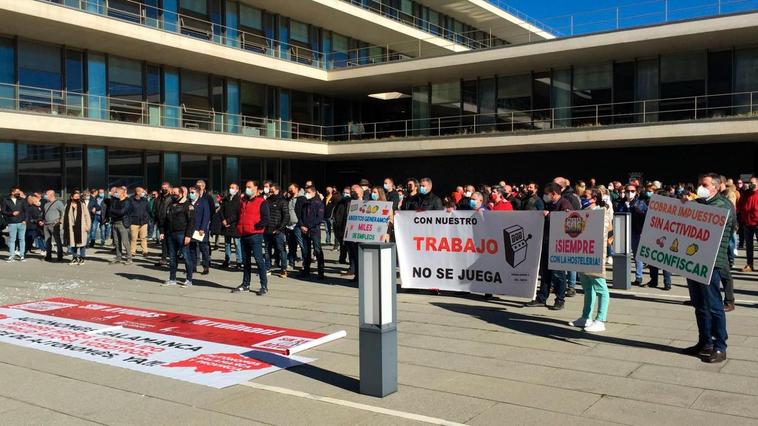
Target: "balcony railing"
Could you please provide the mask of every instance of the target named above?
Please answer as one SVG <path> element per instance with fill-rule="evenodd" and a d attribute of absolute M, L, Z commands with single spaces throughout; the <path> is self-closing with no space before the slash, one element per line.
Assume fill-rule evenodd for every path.
<path fill-rule="evenodd" d="M 665 122 L 704 120 L 747 119 L 758 119 L 758 91 L 596 104 L 556 108 L 525 110 L 502 110 L 496 113 L 464 115 L 377 122 L 353 122 L 342 125 L 325 126 L 196 108 L 186 105 L 167 105 L 126 98 L 97 96 L 65 91 L 7 84 L 0 84 L 0 109 L 84 119 L 130 123 L 140 125 L 279 139 L 307 140 L 328 143 L 415 138 L 466 136 L 488 134 L 525 134 L 548 130 L 573 130 L 635 125 L 639 126 Z"/>

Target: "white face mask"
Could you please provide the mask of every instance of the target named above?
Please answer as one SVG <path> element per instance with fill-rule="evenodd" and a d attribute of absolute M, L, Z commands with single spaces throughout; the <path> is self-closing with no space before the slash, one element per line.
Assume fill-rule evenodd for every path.
<path fill-rule="evenodd" d="M 263 193 L 264 192 L 266 194 L 268 194 L 270 192 L 270 188 L 268 187 L 264 187 Z"/>
<path fill-rule="evenodd" d="M 464 195 L 466 198 L 470 198 L 472 196 L 472 192 L 470 191 L 466 191 L 464 194 Z"/>
<path fill-rule="evenodd" d="M 306 199 L 310 200 L 315 197 L 313 193 L 306 193 L 305 196 Z"/>
<path fill-rule="evenodd" d="M 636 195 L 636 192 L 628 192 L 626 195 L 627 199 L 630 201 L 634 199 Z"/>
<path fill-rule="evenodd" d="M 709 190 L 705 187 L 701 185 L 702 186 L 699 186 L 696 193 L 698 198 L 708 199 L 711 195 Z"/>
<path fill-rule="evenodd" d="M 543 201 L 546 203 L 551 203 L 553 202 L 552 197 L 548 194 L 544 194 L 543 197 Z"/>
<path fill-rule="evenodd" d="M 238 191 L 236 189 L 230 188 L 229 190 L 229 194 L 232 196 L 236 195 Z"/>

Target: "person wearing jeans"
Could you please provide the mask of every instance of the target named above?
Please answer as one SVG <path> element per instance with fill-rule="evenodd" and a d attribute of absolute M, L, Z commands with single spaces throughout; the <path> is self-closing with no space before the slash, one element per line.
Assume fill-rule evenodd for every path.
<path fill-rule="evenodd" d="M 266 266 L 263 251 L 263 234 L 269 221 L 269 208 L 264 198 L 259 193 L 258 181 L 248 181 L 245 186 L 245 194 L 240 200 L 240 209 L 237 230 L 240 236 L 243 254 L 243 277 L 241 285 L 232 290 L 233 294 L 244 291 L 250 291 L 251 275 L 252 271 L 251 256 L 254 257 L 258 271 L 261 287 L 257 294 L 262 296 L 268 293 Z"/>
<path fill-rule="evenodd" d="M 647 285 L 649 287 L 654 288 L 658 287 L 659 275 L 659 268 L 649 265 L 650 280 Z M 671 290 L 672 282 L 672 276 L 670 272 L 663 270 L 663 282 L 664 286 L 663 289 L 667 291 Z"/>
<path fill-rule="evenodd" d="M 116 197 L 112 198 L 108 210 L 110 219 L 112 226 L 113 237 L 116 253 L 115 259 L 110 263 L 121 263 L 132 264 L 130 241 L 129 234 L 129 222 L 130 218 L 129 214 L 130 206 L 124 186 L 116 189 Z"/>
<path fill-rule="evenodd" d="M 319 198 L 315 187 L 309 185 L 306 189 L 305 197 L 307 202 L 303 203 L 301 218 L 299 216 L 298 226 L 302 232 L 303 240 L 304 244 L 302 277 L 308 277 L 310 274 L 310 268 L 312 260 L 311 255 L 311 248 L 317 260 L 317 271 L 319 280 L 324 279 L 324 258 L 321 246 L 321 238 L 320 225 L 323 221 L 324 211 L 324 205 Z"/>
<path fill-rule="evenodd" d="M 235 263 L 238 268 L 242 266 L 242 250 L 241 243 L 237 229 L 237 225 L 239 216 L 240 202 L 239 186 L 235 183 L 230 183 L 228 190 L 228 194 L 223 198 L 220 208 L 222 232 L 224 239 L 225 258 L 222 267 L 228 267 L 232 266 L 231 262 L 232 252 L 232 244 L 234 244 L 236 250 Z"/>
<path fill-rule="evenodd" d="M 264 234 L 265 246 L 265 258 L 267 271 L 272 269 L 272 256 L 274 251 L 278 256 L 279 269 L 281 277 L 286 277 L 288 264 L 287 257 L 287 252 L 285 246 L 285 233 L 289 222 L 289 208 L 288 201 L 280 194 L 280 187 L 278 183 L 271 183 L 270 186 L 271 193 L 266 200 L 269 208 L 269 221 Z"/>
<path fill-rule="evenodd" d="M 15 260 L 16 246 L 17 239 L 19 243 L 18 249 L 20 261 L 25 261 L 24 255 L 26 247 L 26 209 L 27 201 L 21 197 L 21 191 L 19 187 L 13 187 L 10 191 L 9 196 L 2 201 L 2 213 L 6 219 L 9 236 L 9 255 L 7 261 L 12 262 Z"/>
<path fill-rule="evenodd" d="M 635 268 L 635 280 L 634 284 L 638 286 L 642 286 L 644 264 L 637 256 L 638 249 L 648 207 L 646 202 L 637 195 L 637 187 L 633 183 L 626 186 L 626 199 L 618 201 L 616 213 L 631 213 L 631 239 Z"/>
<path fill-rule="evenodd" d="M 181 285 L 186 286 L 192 285 L 192 276 L 194 268 L 189 250 L 190 241 L 195 229 L 194 208 L 185 196 L 186 187 L 175 187 L 166 193 L 164 200 L 165 214 L 161 223 L 161 230 L 160 239 L 166 243 L 168 253 L 170 274 L 168 279 L 162 286 L 177 286 L 176 278 L 178 266 L 178 255 L 180 251 L 185 262 L 186 272 L 186 281 Z"/>

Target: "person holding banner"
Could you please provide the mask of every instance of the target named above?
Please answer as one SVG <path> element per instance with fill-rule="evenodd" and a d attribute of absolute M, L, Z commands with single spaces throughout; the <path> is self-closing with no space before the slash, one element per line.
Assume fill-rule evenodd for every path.
<path fill-rule="evenodd" d="M 581 328 L 590 333 L 602 332 L 606 330 L 605 325 L 610 297 L 605 276 L 605 271 L 598 273 L 582 272 L 578 274 L 584 294 L 584 303 L 582 316 L 578 319 L 569 323 L 569 325 Z M 586 190 L 586 194 L 583 199 L 587 204 L 584 210 L 606 210 L 607 206 L 605 204 L 602 193 L 596 188 Z M 613 217 L 604 213 L 603 221 L 604 225 L 603 237 L 607 235 L 608 231 L 612 226 Z M 598 303 L 597 313 L 593 320 L 592 314 L 596 299 Z M 602 253 L 607 256 L 607 249 L 603 246 Z M 603 240 L 607 246 L 607 238 Z M 600 265 L 605 266 L 605 260 Z"/>
<path fill-rule="evenodd" d="M 726 360 L 726 341 L 728 337 L 724 305 L 721 298 L 720 287 L 722 271 L 729 268 L 727 253 L 729 247 L 730 231 L 733 226 L 734 218 L 731 213 L 730 203 L 719 191 L 721 177 L 717 174 L 704 174 L 700 179 L 700 185 L 697 190 L 697 202 L 727 210 L 725 229 L 721 237 L 714 268 L 709 283 L 703 283 L 688 278 L 687 283 L 692 304 L 695 309 L 695 314 L 698 327 L 699 336 L 697 344 L 683 350 L 684 354 L 701 356 L 706 363 L 719 363 Z"/>

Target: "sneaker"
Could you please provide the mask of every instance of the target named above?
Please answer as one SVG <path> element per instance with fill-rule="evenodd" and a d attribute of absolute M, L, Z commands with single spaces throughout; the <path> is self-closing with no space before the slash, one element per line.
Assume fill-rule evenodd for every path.
<path fill-rule="evenodd" d="M 606 328 L 604 322 L 600 321 L 593 321 L 592 324 L 584 328 L 584 331 L 592 333 L 602 332 L 606 330 Z"/>
<path fill-rule="evenodd" d="M 21 261 L 19 262 L 24 262 L 26 261 L 25 257 L 21 256 L 19 260 Z"/>
<path fill-rule="evenodd" d="M 741 272 L 753 272 L 753 268 L 751 266 L 747 265 L 741 269 Z"/>
<path fill-rule="evenodd" d="M 246 292 L 250 291 L 250 287 L 249 286 L 245 286 L 241 285 L 231 290 L 231 293 L 235 293 Z"/>
<path fill-rule="evenodd" d="M 46 250 L 40 250 L 40 255 L 44 256 L 48 255 L 47 254 Z"/>
<path fill-rule="evenodd" d="M 545 302 L 541 302 L 536 299 L 533 300 L 525 304 L 524 307 L 545 307 L 546 305 L 546 303 Z"/>
<path fill-rule="evenodd" d="M 115 258 L 117 259 L 111 259 L 113 260 L 109 261 L 109 264 L 117 264 L 122 263 L 122 260 L 119 258 Z"/>
<path fill-rule="evenodd" d="M 643 286 L 642 280 L 640 279 L 636 279 L 633 283 L 634 286 Z"/>
<path fill-rule="evenodd" d="M 201 275 L 208 275 L 209 273 L 209 268 L 207 267 L 203 267 L 203 269 L 201 273 Z"/>
<path fill-rule="evenodd" d="M 658 287 L 658 282 L 654 281 L 650 280 L 652 281 L 650 281 L 644 285 L 643 286 L 651 288 L 655 288 Z"/>
<path fill-rule="evenodd" d="M 77 259 L 79 258 L 74 257 L 69 263 L 70 267 L 72 265 L 77 265 L 79 260 Z"/>
<path fill-rule="evenodd" d="M 609 256 L 608 256 L 606 260 L 606 264 L 610 266 L 614 265 L 613 264 L 613 258 Z"/>
<path fill-rule="evenodd" d="M 566 291 L 566 297 L 574 297 L 576 294 L 576 290 L 573 288 L 568 288 Z"/>
<path fill-rule="evenodd" d="M 167 280 L 160 286 L 175 286 L 177 285 L 177 281 L 175 280 L 169 280 L 171 279 Z"/>
<path fill-rule="evenodd" d="M 267 276 L 271 276 L 272 274 L 270 270 L 269 269 L 266 273 Z"/>
<path fill-rule="evenodd" d="M 565 302 L 563 301 L 556 301 L 552 307 L 549 309 L 557 311 L 558 310 L 562 310 L 564 307 Z"/>
<path fill-rule="evenodd" d="M 128 260 L 121 262 L 125 265 L 132 265 L 133 263 L 131 259 L 126 259 Z"/>
<path fill-rule="evenodd" d="M 259 296 L 263 296 L 267 294 L 269 290 L 261 288 L 262 289 L 258 290 L 256 294 Z"/>
<path fill-rule="evenodd" d="M 590 319 L 580 318 L 579 319 L 569 322 L 568 325 L 574 327 L 583 328 L 591 326 L 594 322 Z"/>
<path fill-rule="evenodd" d="M 5 261 L 9 263 L 15 262 L 15 256 L 9 256 L 7 260 Z"/>
<path fill-rule="evenodd" d="M 86 260 L 84 259 L 86 258 L 79 258 L 78 265 L 79 266 L 84 264 Z"/>
<path fill-rule="evenodd" d="M 188 280 L 188 279 L 183 282 L 178 284 L 183 287 L 188 287 L 193 285 L 191 280 Z"/>

